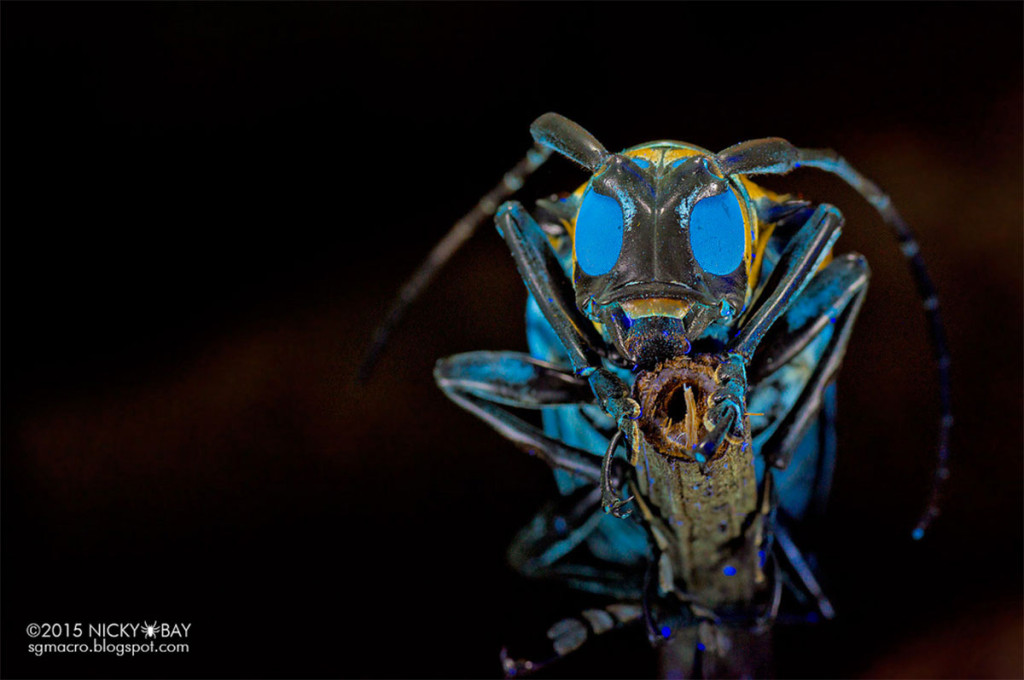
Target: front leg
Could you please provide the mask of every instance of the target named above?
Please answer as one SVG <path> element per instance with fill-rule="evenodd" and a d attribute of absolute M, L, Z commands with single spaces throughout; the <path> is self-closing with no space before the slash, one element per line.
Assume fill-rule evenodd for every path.
<path fill-rule="evenodd" d="M 747 316 L 731 344 L 730 351 L 739 354 L 748 364 L 767 331 L 787 311 L 809 282 L 840 235 L 843 219 L 838 210 L 830 205 L 821 205 L 793 237 Z"/>
<path fill-rule="evenodd" d="M 496 228 L 509 247 L 519 273 L 530 293 L 536 301 L 543 315 L 553 329 L 567 353 L 574 372 L 581 376 L 586 370 L 602 366 L 599 350 L 605 344 L 593 326 L 576 308 L 572 285 L 563 272 L 546 234 L 542 228 L 518 202 L 511 201 L 501 205 L 495 217 Z"/>
<path fill-rule="evenodd" d="M 601 351 L 605 344 L 594 327 L 576 308 L 572 286 L 560 266 L 546 234 L 540 226 L 518 202 L 508 202 L 501 207 L 496 216 L 496 227 L 508 245 L 524 283 L 566 351 L 575 374 L 587 379 L 601 407 L 617 424 L 626 437 L 635 456 L 641 441 L 640 434 L 636 421 L 640 414 L 639 404 L 630 397 L 629 385 L 602 366 Z M 620 516 L 619 505 L 607 503 L 606 510 Z M 602 476 L 604 487 L 610 483 L 606 474 Z"/>

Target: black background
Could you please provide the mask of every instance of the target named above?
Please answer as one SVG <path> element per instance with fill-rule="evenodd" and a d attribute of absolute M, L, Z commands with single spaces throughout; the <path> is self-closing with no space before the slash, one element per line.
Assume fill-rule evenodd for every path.
<path fill-rule="evenodd" d="M 839 181 L 806 173 L 765 183 L 838 204 L 848 219 L 838 250 L 866 253 L 875 274 L 840 380 L 840 460 L 819 561 L 840 618 L 830 625 L 778 631 L 778 671 L 782 676 L 1019 677 L 1022 670 L 1021 340 L 1021 4 L 480 4 L 6 4 L 2 6 L 3 429 L 2 660 L 5 677 L 497 676 L 497 649 L 576 611 L 578 604 L 556 587 L 523 581 L 504 565 L 504 546 L 553 490 L 548 473 L 442 397 L 429 375 L 435 357 L 478 348 L 523 348 L 523 289 L 504 246 L 488 226 L 460 253 L 405 320 L 368 386 L 353 384 L 354 369 L 389 299 L 435 241 L 526 151 L 532 118 L 552 109 L 579 121 L 612 150 L 663 137 L 717 149 L 747 138 L 779 134 L 804 147 L 832 146 L 885 188 L 917 232 L 944 305 L 954 363 L 955 462 L 942 517 L 925 542 L 908 540 L 930 479 L 937 415 L 935 378 L 922 314 L 903 261 L 879 218 Z M 154 620 L 192 622 L 189 654 L 129 658 L 27 654 L 27 623 Z M 550 671 L 554 675 L 650 675 L 654 659 L 639 631 L 609 635 Z M 556 158 L 526 187 L 525 199 L 576 186 L 584 176 Z"/>

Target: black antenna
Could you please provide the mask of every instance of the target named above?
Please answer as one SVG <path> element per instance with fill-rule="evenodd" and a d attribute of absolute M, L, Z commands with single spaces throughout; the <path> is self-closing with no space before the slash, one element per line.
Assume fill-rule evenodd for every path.
<path fill-rule="evenodd" d="M 474 233 L 483 222 L 494 214 L 501 203 L 521 188 L 526 178 L 545 162 L 551 153 L 549 149 L 537 144 L 503 177 L 502 181 L 480 199 L 478 203 L 451 228 L 401 288 L 397 297 L 392 304 L 384 320 L 376 329 L 373 340 L 362 361 L 357 373 L 357 380 L 362 383 L 367 380 L 391 334 L 401 321 L 410 305 L 420 296 L 439 271 Z"/>

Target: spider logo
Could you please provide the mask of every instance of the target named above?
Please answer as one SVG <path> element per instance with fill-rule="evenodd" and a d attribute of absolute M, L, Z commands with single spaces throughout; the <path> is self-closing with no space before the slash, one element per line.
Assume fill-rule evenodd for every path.
<path fill-rule="evenodd" d="M 149 624 L 144 622 L 142 626 L 144 634 L 146 638 L 155 638 L 157 633 L 157 623 Z"/>

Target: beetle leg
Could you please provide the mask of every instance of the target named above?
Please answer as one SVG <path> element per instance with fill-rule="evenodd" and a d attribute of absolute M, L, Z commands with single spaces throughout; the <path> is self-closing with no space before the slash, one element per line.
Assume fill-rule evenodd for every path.
<path fill-rule="evenodd" d="M 796 355 L 831 322 L 833 326 L 832 334 L 805 386 L 796 401 L 764 445 L 761 452 L 765 459 L 781 469 L 787 466 L 793 453 L 822 406 L 822 396 L 840 367 L 856 317 L 866 295 L 869 272 L 867 262 L 862 256 L 851 254 L 835 259 L 807 288 L 801 302 L 786 315 L 786 323 L 778 326 L 766 339 L 764 357 L 758 357 L 751 371 L 765 375 Z"/>
<path fill-rule="evenodd" d="M 597 511 L 600 506 L 600 490 L 592 485 L 587 485 L 546 505 L 518 535 L 508 551 L 509 561 L 516 570 L 527 576 L 546 576 L 551 566 L 580 544 L 596 527 L 602 515 Z"/>
<path fill-rule="evenodd" d="M 814 575 L 812 570 L 799 549 L 781 523 L 777 523 L 774 528 L 775 544 L 787 563 L 791 571 L 796 577 L 805 593 L 813 599 L 821 616 L 826 619 L 831 619 L 835 617 L 835 610 Z"/>
<path fill-rule="evenodd" d="M 549 323 L 567 352 L 574 372 L 578 374 L 589 368 L 595 368 L 601 365 L 597 348 L 602 346 L 603 342 L 593 325 L 577 310 L 572 285 L 561 268 L 545 232 L 519 202 L 510 201 L 500 207 L 495 218 L 496 227 L 508 245 L 520 275 L 529 291 L 538 304 L 543 315 Z"/>
<path fill-rule="evenodd" d="M 744 426 L 743 411 L 748 384 L 744 362 L 740 354 L 728 353 L 725 361 L 716 370 L 715 377 L 720 387 L 711 395 L 710 400 L 713 405 L 708 415 L 708 419 L 714 426 L 701 446 L 693 452 L 703 474 L 706 461 L 711 458 L 730 434 L 741 435 Z"/>
<path fill-rule="evenodd" d="M 576 309 L 573 287 L 561 267 L 545 233 L 540 226 L 518 202 L 507 202 L 499 210 L 495 219 L 497 229 L 509 246 L 519 272 L 530 293 L 566 351 L 575 374 L 586 377 L 600 405 L 613 419 L 626 436 L 634 453 L 642 441 L 636 421 L 640 413 L 640 407 L 630 396 L 629 389 L 623 381 L 602 366 L 598 348 L 604 344 L 593 324 Z"/>
<path fill-rule="evenodd" d="M 632 511 L 621 509 L 627 504 L 633 500 L 633 495 L 624 500 L 618 498 L 613 484 L 611 470 L 614 453 L 622 439 L 623 434 L 620 429 L 612 436 L 602 461 L 601 496 L 601 504 L 604 511 L 622 520 L 630 515 Z"/>
<path fill-rule="evenodd" d="M 535 451 L 550 465 L 577 474 L 590 483 L 541 512 L 522 530 L 510 549 L 509 560 L 523 574 L 563 579 L 576 589 L 620 597 L 634 596 L 637 588 L 622 571 L 586 565 L 558 563 L 564 556 L 592 535 L 604 516 L 600 511 L 601 489 L 594 484 L 602 479 L 601 469 L 593 455 L 549 437 L 502 407 L 532 408 L 593 402 L 593 396 L 586 380 L 554 365 L 517 352 L 482 352 L 461 354 L 438 361 L 434 377 L 447 396 L 522 447 Z M 618 487 L 623 477 L 622 465 L 607 477 Z"/>
<path fill-rule="evenodd" d="M 640 584 L 633 580 L 621 565 L 599 566 L 562 560 L 595 532 L 604 515 L 600 511 L 600 490 L 591 484 L 547 504 L 519 533 L 507 552 L 509 562 L 519 572 L 528 577 L 556 579 L 564 581 L 573 588 L 596 594 L 625 598 L 638 597 Z"/>
<path fill-rule="evenodd" d="M 439 360 L 435 366 L 434 377 L 439 386 L 451 400 L 488 424 L 500 434 L 531 454 L 539 457 L 553 468 L 566 470 L 594 483 L 601 480 L 601 467 L 588 452 L 562 443 L 507 410 L 504 406 L 535 408 L 542 405 L 541 396 L 553 401 L 542 402 L 552 406 L 561 403 L 578 403 L 572 399 L 579 394 L 582 381 L 567 372 L 523 354 L 486 352 L 462 354 Z"/>
<path fill-rule="evenodd" d="M 840 234 L 843 218 L 834 207 L 821 204 L 790 242 L 736 336 L 731 343 L 731 351 L 738 354 L 748 363 L 767 331 L 791 306 L 811 279 Z"/>
<path fill-rule="evenodd" d="M 438 360 L 434 371 L 435 379 L 443 390 L 453 389 L 493 402 L 519 408 L 528 408 L 593 402 L 593 396 L 587 381 L 554 364 L 540 360 L 521 352 L 507 351 L 475 351 Z"/>
<path fill-rule="evenodd" d="M 782 321 L 765 334 L 753 357 L 748 373 L 751 384 L 755 384 L 791 360 L 811 343 L 830 322 L 835 323 L 836 317 L 866 285 L 869 274 L 868 266 L 862 255 L 848 254 L 836 258 L 826 267 L 816 274 L 799 298 L 787 312 Z"/>

